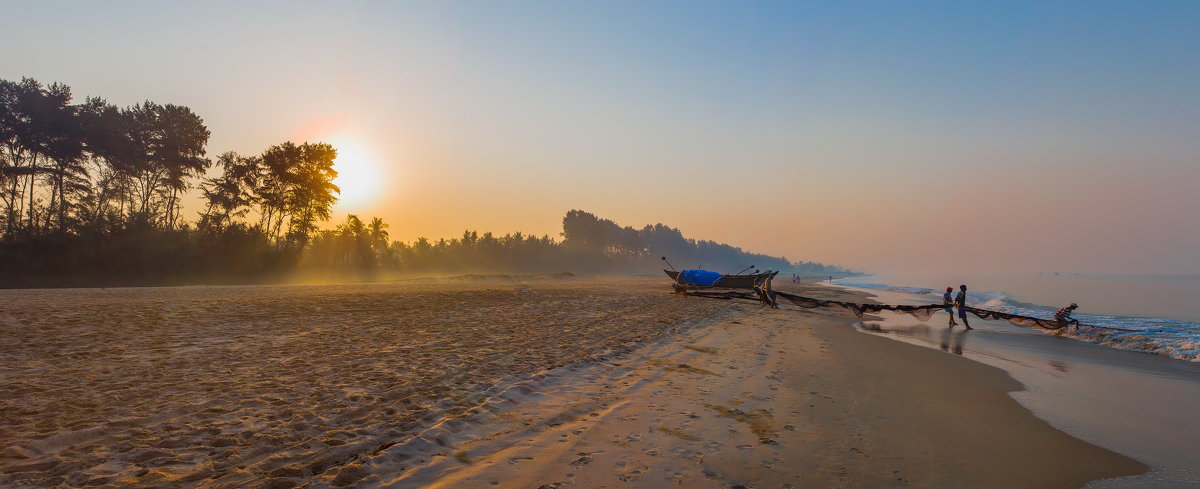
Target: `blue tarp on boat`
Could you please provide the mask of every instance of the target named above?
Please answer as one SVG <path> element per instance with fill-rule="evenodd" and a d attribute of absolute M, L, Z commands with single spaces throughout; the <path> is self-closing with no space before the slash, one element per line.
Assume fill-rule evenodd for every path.
<path fill-rule="evenodd" d="M 686 284 L 705 286 L 711 286 L 718 285 L 722 274 L 706 270 L 692 269 L 681 271 L 680 281 Z"/>

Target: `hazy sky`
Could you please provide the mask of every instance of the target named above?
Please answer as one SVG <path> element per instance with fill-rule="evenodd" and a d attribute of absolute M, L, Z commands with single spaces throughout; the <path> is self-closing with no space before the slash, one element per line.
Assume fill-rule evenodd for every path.
<path fill-rule="evenodd" d="M 1200 273 L 1200 2 L 786 2 L 351 2 L 4 2 L 0 40 L 0 78 L 60 81 L 73 87 L 78 98 L 97 94 L 120 106 L 147 100 L 190 106 L 211 129 L 210 156 L 231 150 L 251 155 L 281 141 L 325 140 L 343 148 L 346 198 L 336 212 L 384 217 L 396 239 L 452 237 L 467 229 L 557 234 L 564 212 L 577 207 L 634 227 L 663 221 L 690 236 L 726 242 L 754 251 L 881 271 Z"/>

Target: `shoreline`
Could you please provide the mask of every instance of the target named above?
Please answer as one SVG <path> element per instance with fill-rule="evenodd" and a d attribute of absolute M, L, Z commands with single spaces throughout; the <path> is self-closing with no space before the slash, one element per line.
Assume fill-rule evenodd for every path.
<path fill-rule="evenodd" d="M 1194 433 L 1200 432 L 1200 421 L 1190 414 L 1200 402 L 1200 365 L 1145 351 L 1125 350 L 1011 325 L 1005 322 L 970 319 L 976 330 L 946 329 L 946 316 L 940 312 L 924 324 L 905 315 L 885 313 L 876 318 L 865 318 L 854 325 L 860 332 L 929 349 L 938 349 L 955 352 L 973 361 L 1002 369 L 1026 387 L 1011 396 L 1040 418 L 1071 435 L 1135 458 L 1153 467 L 1147 474 L 1091 483 L 1088 488 L 1165 488 L 1200 484 L 1200 469 L 1193 455 Z M 878 298 L 883 303 L 928 303 L 928 296 L 874 290 L 851 289 Z"/>
<path fill-rule="evenodd" d="M 1200 363 L 1200 312 L 1192 299 L 1200 290 L 1200 276 L 1181 275 L 1176 278 L 1168 276 L 1147 276 L 1134 283 L 1130 277 L 1110 277 L 1070 278 L 1065 280 L 1085 280 L 1078 283 L 1047 282 L 1045 278 L 1024 276 L 1003 277 L 987 276 L 980 279 L 983 285 L 968 294 L 971 306 L 1038 318 L 1051 318 L 1062 305 L 1078 302 L 1086 305 L 1087 309 L 1076 311 L 1074 317 L 1085 325 L 1097 327 L 1068 332 L 1067 336 L 1117 349 L 1148 352 L 1179 360 Z M 888 297 L 901 297 L 902 303 L 941 303 L 941 291 L 916 286 L 895 284 L 934 283 L 931 279 L 876 276 L 866 282 L 840 281 L 836 285 Z M 1026 286 L 1030 291 L 1018 297 L 1010 290 L 1021 290 Z"/>

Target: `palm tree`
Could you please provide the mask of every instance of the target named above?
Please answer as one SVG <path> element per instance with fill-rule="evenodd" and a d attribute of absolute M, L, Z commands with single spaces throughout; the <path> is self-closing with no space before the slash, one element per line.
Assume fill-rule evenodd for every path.
<path fill-rule="evenodd" d="M 368 235 L 373 248 L 382 250 L 386 249 L 388 245 L 389 233 L 386 229 L 390 226 L 384 222 L 381 218 L 374 217 L 368 226 Z"/>

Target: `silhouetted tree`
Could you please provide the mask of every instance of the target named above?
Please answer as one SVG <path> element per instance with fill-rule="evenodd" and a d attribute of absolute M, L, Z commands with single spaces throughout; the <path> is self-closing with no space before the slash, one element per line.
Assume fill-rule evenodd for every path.
<path fill-rule="evenodd" d="M 30 233 L 36 232 L 39 217 L 37 191 L 38 179 L 46 175 L 49 166 L 47 160 L 60 151 L 56 143 L 60 141 L 62 114 L 70 100 L 70 89 L 63 85 L 55 84 L 45 87 L 34 79 L 24 78 L 20 83 L 6 82 L 0 88 L 0 127 L 0 133 L 5 139 L 4 173 L 6 192 L 6 229 L 10 232 L 21 226 Z"/>
<path fill-rule="evenodd" d="M 129 133 L 128 118 L 121 110 L 96 97 L 91 97 L 78 109 L 82 139 L 86 149 L 85 162 L 89 178 L 83 182 L 77 206 L 78 217 L 81 222 L 92 227 L 103 226 L 120 220 L 123 216 L 123 205 L 131 189 L 129 175 L 119 170 L 122 161 L 127 161 L 133 157 L 134 149 Z"/>
<path fill-rule="evenodd" d="M 289 240 L 304 244 L 315 230 L 317 222 L 327 220 L 339 189 L 332 182 L 338 173 L 332 168 L 337 152 L 331 145 L 324 143 L 305 143 L 301 145 L 287 142 L 267 149 L 261 157 L 262 173 L 261 184 L 256 190 L 263 227 L 272 236 L 280 238 L 286 221 Z"/>
<path fill-rule="evenodd" d="M 160 105 L 148 101 L 126 110 L 133 149 L 128 159 L 116 161 L 121 165 L 117 169 L 131 177 L 137 208 L 136 215 L 147 222 L 157 223 L 167 227 L 175 227 L 178 210 L 178 194 L 188 188 L 187 178 L 203 174 L 211 163 L 203 157 L 205 153 L 204 147 L 210 134 L 200 118 L 185 107 L 170 105 Z"/>
<path fill-rule="evenodd" d="M 302 158 L 297 168 L 296 182 L 289 200 L 289 205 L 293 212 L 289 232 L 291 238 L 303 244 L 313 232 L 317 231 L 317 223 L 329 219 L 332 206 L 336 201 L 340 189 L 332 183 L 337 174 L 333 167 L 337 152 L 331 145 L 324 143 L 306 143 L 300 146 Z"/>
<path fill-rule="evenodd" d="M 0 141 L 3 145 L 3 151 L 0 157 L 0 194 L 4 204 L 4 227 L 6 236 L 12 235 L 21 225 L 26 187 L 37 172 L 34 150 L 36 143 L 33 139 L 33 107 L 37 105 L 36 98 L 41 96 L 42 88 L 39 82 L 25 77 L 20 83 L 0 79 Z"/>
<path fill-rule="evenodd" d="M 380 218 L 376 217 L 372 219 L 367 228 L 368 236 L 372 248 L 378 256 L 379 260 L 385 262 L 390 261 L 389 234 L 387 230 L 389 226 Z"/>
<path fill-rule="evenodd" d="M 222 170 L 221 176 L 208 179 L 200 186 L 207 202 L 206 209 L 201 215 L 199 228 L 220 230 L 232 222 L 232 218 L 245 216 L 250 210 L 250 206 L 255 202 L 254 190 L 261 179 L 259 174 L 261 157 L 243 157 L 234 152 L 225 152 L 217 158 Z"/>
<path fill-rule="evenodd" d="M 203 120 L 186 107 L 169 104 L 157 107 L 160 136 L 156 150 L 156 159 L 166 170 L 166 182 L 167 190 L 164 194 L 166 211 L 165 224 L 169 227 L 176 227 L 180 209 L 179 200 L 180 194 L 190 188 L 189 178 L 202 176 L 211 165 L 211 161 L 204 157 L 206 143 L 211 134 L 203 124 Z"/>

